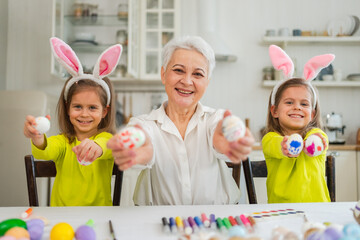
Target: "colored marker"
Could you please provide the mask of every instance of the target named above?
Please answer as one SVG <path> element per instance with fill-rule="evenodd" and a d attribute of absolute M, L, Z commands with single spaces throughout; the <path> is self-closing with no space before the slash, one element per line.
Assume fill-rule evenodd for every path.
<path fill-rule="evenodd" d="M 228 218 L 223 218 L 223 222 L 226 228 L 229 229 L 232 227 L 232 226 Z"/>
<path fill-rule="evenodd" d="M 177 229 L 175 219 L 172 217 L 169 218 L 169 223 L 170 229 L 172 233 L 177 233 Z"/>
<path fill-rule="evenodd" d="M 239 216 L 236 216 L 235 219 L 238 225 L 240 226 L 244 226 L 244 225 Z"/>
<path fill-rule="evenodd" d="M 177 216 L 175 219 L 176 224 L 179 232 L 183 232 L 184 231 L 184 227 L 183 222 L 181 217 Z"/>
<path fill-rule="evenodd" d="M 210 228 L 214 230 L 216 230 L 217 229 L 217 225 L 215 215 L 214 214 L 210 214 Z"/>
<path fill-rule="evenodd" d="M 170 233 L 171 229 L 168 221 L 166 217 L 164 217 L 162 218 L 163 228 L 163 232 L 166 233 Z"/>
<path fill-rule="evenodd" d="M 202 213 L 201 216 L 202 221 L 205 227 L 210 227 L 210 221 L 207 217 L 205 213 Z"/>
<path fill-rule="evenodd" d="M 109 227 L 111 235 L 113 239 L 113 240 L 117 240 L 116 237 L 115 232 L 113 227 L 112 222 L 113 221 L 109 220 Z"/>
<path fill-rule="evenodd" d="M 248 216 L 248 219 L 253 229 L 256 225 L 256 222 L 254 218 L 252 216 Z"/>
<path fill-rule="evenodd" d="M 227 230 L 227 229 L 224 224 L 221 218 L 220 217 L 216 219 L 217 225 L 220 230 L 223 234 L 226 234 Z"/>
<path fill-rule="evenodd" d="M 192 234 L 193 230 L 189 223 L 187 219 L 183 219 L 184 231 L 186 235 L 188 235 Z"/>
<path fill-rule="evenodd" d="M 29 208 L 21 214 L 21 217 L 24 218 L 28 218 L 32 213 L 33 209 L 31 208 Z"/>
<path fill-rule="evenodd" d="M 200 229 L 200 230 L 205 228 L 204 224 L 203 223 L 200 218 L 201 217 L 195 216 L 194 218 L 195 222 Z"/>
<path fill-rule="evenodd" d="M 248 231 L 252 231 L 251 223 L 249 221 L 247 217 L 243 214 L 242 215 L 241 213 L 240 218 L 243 223 L 245 227 Z"/>
<path fill-rule="evenodd" d="M 199 230 L 199 229 L 194 219 L 195 218 L 189 217 L 188 216 L 188 221 L 193 230 L 193 233 L 197 233 Z"/>
<path fill-rule="evenodd" d="M 233 216 L 229 216 L 228 218 L 232 226 L 234 226 L 238 225 L 236 221 Z"/>

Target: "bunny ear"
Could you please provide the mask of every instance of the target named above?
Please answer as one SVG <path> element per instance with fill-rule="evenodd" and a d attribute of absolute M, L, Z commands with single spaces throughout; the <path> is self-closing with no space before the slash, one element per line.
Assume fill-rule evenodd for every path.
<path fill-rule="evenodd" d="M 115 45 L 110 47 L 103 52 L 98 59 L 97 62 L 94 67 L 93 75 L 98 78 L 102 78 L 110 74 L 116 67 L 120 58 L 122 51 L 122 47 L 119 43 Z"/>
<path fill-rule="evenodd" d="M 53 38 L 50 38 L 50 43 L 52 51 L 57 61 L 73 76 L 77 76 L 83 74 L 83 69 L 81 64 L 78 58 L 75 53 L 71 48 L 70 46 L 60 39 L 55 37 L 51 37 Z"/>
<path fill-rule="evenodd" d="M 303 73 L 305 80 L 310 81 L 314 79 L 322 69 L 326 67 L 335 59 L 335 55 L 331 54 L 325 54 L 323 55 L 319 55 L 312 58 L 305 64 Z"/>
<path fill-rule="evenodd" d="M 269 48 L 269 54 L 273 65 L 276 70 L 282 70 L 285 77 L 287 79 L 292 77 L 294 70 L 294 65 L 290 57 L 279 47 L 275 45 L 271 45 Z"/>

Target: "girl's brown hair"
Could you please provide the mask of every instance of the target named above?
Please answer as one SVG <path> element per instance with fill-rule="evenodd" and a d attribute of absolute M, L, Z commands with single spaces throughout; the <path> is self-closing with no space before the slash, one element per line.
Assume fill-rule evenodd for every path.
<path fill-rule="evenodd" d="M 57 111 L 59 127 L 61 133 L 65 135 L 68 139 L 71 144 L 75 139 L 76 134 L 73 126 L 70 120 L 68 112 L 73 95 L 84 90 L 93 89 L 98 95 L 103 108 L 108 110 L 106 115 L 101 121 L 98 126 L 98 133 L 103 132 L 115 133 L 115 109 L 114 92 L 112 84 L 109 79 L 110 78 L 105 77 L 103 79 L 109 87 L 111 95 L 110 104 L 108 108 L 106 104 L 107 102 L 107 95 L 103 88 L 98 84 L 92 80 L 84 79 L 80 80 L 72 85 L 69 90 L 67 96 L 67 100 L 64 99 L 64 95 L 65 87 L 67 83 L 71 78 L 68 79 L 64 85 L 57 106 Z"/>
<path fill-rule="evenodd" d="M 278 89 L 275 96 L 275 101 L 274 105 L 276 110 L 278 106 L 283 93 L 285 90 L 291 87 L 297 87 L 302 86 L 306 88 L 310 92 L 311 96 L 311 106 L 313 105 L 314 97 L 312 90 L 308 83 L 304 79 L 300 78 L 292 78 L 292 79 L 285 81 Z M 274 118 L 271 113 L 271 97 L 272 91 L 269 98 L 267 118 L 267 124 L 265 130 L 265 134 L 269 132 L 277 132 L 283 136 L 285 135 L 283 130 L 280 125 L 278 118 Z M 320 107 L 319 97 L 317 98 L 316 105 L 314 111 L 315 114 L 313 118 L 305 128 L 301 131 L 300 135 L 304 138 L 308 131 L 314 128 L 318 128 L 322 129 L 323 127 L 321 118 Z M 317 89 L 313 86 L 316 93 L 318 95 Z"/>

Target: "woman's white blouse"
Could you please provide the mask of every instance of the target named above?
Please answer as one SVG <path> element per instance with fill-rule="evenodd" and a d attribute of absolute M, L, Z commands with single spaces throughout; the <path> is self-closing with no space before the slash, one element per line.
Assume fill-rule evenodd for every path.
<path fill-rule="evenodd" d="M 218 122 L 223 116 L 223 110 L 215 110 L 211 108 L 203 106 L 199 102 L 196 111 L 189 122 L 186 131 L 184 141 L 176 127 L 166 114 L 164 107 L 168 102 L 164 102 L 160 108 L 151 112 L 150 114 L 133 117 L 130 121 L 128 125 L 140 124 L 150 137 L 154 148 L 154 155 L 151 161 L 141 172 L 138 178 L 134 193 L 134 201 L 135 205 L 184 205 L 217 204 L 234 204 L 238 202 L 240 198 L 240 191 L 231 175 L 232 173 L 225 163 L 227 159 L 226 155 L 219 154 L 213 147 L 212 139 L 214 131 Z"/>

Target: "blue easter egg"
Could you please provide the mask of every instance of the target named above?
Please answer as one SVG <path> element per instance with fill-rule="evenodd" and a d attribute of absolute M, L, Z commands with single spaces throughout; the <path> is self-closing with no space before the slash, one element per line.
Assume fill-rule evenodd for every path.
<path fill-rule="evenodd" d="M 228 233 L 229 237 L 244 237 L 246 234 L 246 229 L 244 227 L 240 226 L 234 226 L 230 228 Z"/>
<path fill-rule="evenodd" d="M 360 238 L 360 226 L 358 224 L 350 223 L 352 224 L 348 224 L 344 226 L 343 231 L 344 235 L 347 236 L 358 238 Z"/>

